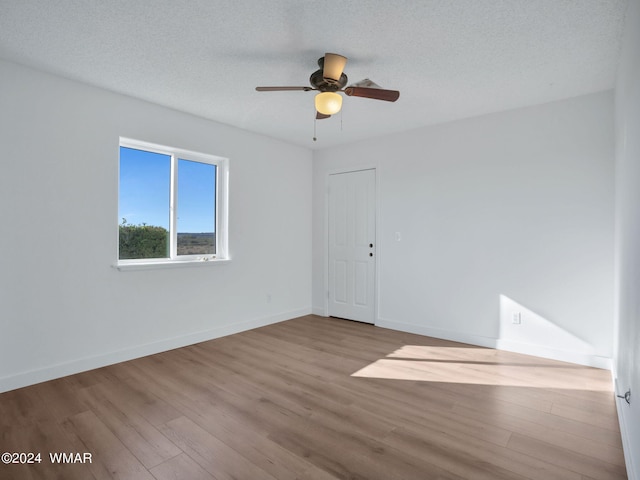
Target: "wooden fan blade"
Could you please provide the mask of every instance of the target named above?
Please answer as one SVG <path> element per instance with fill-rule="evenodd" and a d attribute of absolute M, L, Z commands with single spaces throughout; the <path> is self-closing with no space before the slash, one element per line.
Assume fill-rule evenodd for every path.
<path fill-rule="evenodd" d="M 272 87 L 266 86 L 262 87 L 256 87 L 256 91 L 307 91 L 314 90 L 313 88 L 304 86 L 274 86 Z"/>
<path fill-rule="evenodd" d="M 324 59 L 323 70 L 323 78 L 328 81 L 335 83 L 339 81 L 343 73 L 343 71 L 347 61 L 347 58 L 341 55 L 336 54 L 332 53 L 325 53 Z"/>
<path fill-rule="evenodd" d="M 323 114 L 317 111 L 316 114 L 316 119 L 319 120 L 329 118 L 331 117 L 331 115 Z"/>
<path fill-rule="evenodd" d="M 344 93 L 349 96 L 354 96 L 367 98 L 387 101 L 394 102 L 399 98 L 400 92 L 395 90 L 388 90 L 376 88 L 356 87 L 349 86 L 344 89 Z"/>

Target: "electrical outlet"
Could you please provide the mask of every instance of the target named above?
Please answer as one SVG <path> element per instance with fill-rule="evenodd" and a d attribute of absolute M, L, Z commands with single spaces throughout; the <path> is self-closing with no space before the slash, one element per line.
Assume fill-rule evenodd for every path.
<path fill-rule="evenodd" d="M 521 313 L 519 312 L 517 312 L 512 314 L 512 324 L 519 325 L 522 323 L 521 320 Z"/>

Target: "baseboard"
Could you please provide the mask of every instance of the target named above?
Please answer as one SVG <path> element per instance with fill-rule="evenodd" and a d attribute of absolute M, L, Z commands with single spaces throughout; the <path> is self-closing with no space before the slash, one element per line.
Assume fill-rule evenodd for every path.
<path fill-rule="evenodd" d="M 611 358 L 599 356 L 582 352 L 550 348 L 543 345 L 531 344 L 502 339 L 497 339 L 495 348 L 508 351 L 571 363 L 603 369 L 607 370 L 611 370 L 612 364 Z"/>
<path fill-rule="evenodd" d="M 303 308 L 278 314 L 235 323 L 160 341 L 136 346 L 118 351 L 79 359 L 42 368 L 19 373 L 15 375 L 0 378 L 0 393 L 97 368 L 174 349 L 268 325 L 310 314 L 311 308 Z"/>
<path fill-rule="evenodd" d="M 619 388 L 616 370 L 614 363 L 612 370 L 612 378 L 614 389 L 614 394 L 616 395 L 616 408 L 618 417 L 622 443 L 628 480 L 640 480 L 640 464 L 635 464 L 639 461 L 633 457 L 629 429 L 631 420 L 628 417 L 630 407 L 623 398 L 617 397 L 617 395 L 624 396 L 624 389 Z"/>
<path fill-rule="evenodd" d="M 616 399 L 619 422 L 624 454 L 628 480 L 640 480 L 640 466 L 636 467 L 634 463 L 636 461 L 632 453 L 629 439 L 628 426 L 628 422 L 625 417 L 628 410 L 628 406 L 623 399 Z"/>
<path fill-rule="evenodd" d="M 379 327 L 427 336 L 447 340 L 484 347 L 495 348 L 495 339 L 489 337 L 485 337 L 442 329 L 393 321 L 382 319 L 378 319 L 375 324 Z"/>
<path fill-rule="evenodd" d="M 535 356 L 605 369 L 611 370 L 612 363 L 610 358 L 578 352 L 549 348 L 542 345 L 529 344 L 501 339 L 436 328 L 403 323 L 382 319 L 378 319 L 376 326 L 453 341 L 484 347 L 492 348 Z"/>
<path fill-rule="evenodd" d="M 325 310 L 324 307 L 319 307 L 316 306 L 312 307 L 312 314 L 320 316 L 326 316 Z"/>

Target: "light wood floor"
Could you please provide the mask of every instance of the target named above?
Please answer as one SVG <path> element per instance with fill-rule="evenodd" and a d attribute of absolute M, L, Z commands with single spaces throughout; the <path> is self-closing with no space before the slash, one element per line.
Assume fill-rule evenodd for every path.
<path fill-rule="evenodd" d="M 442 479 L 569 479 L 582 480 L 626 478 L 610 376 L 607 371 L 423 337 L 341 320 L 309 316 L 1 394 L 0 399 L 1 452 L 42 452 L 42 463 L 35 465 L 0 465 L 0 479 L 212 479 L 223 480 Z M 92 464 L 51 464 L 48 452 L 91 452 Z"/>

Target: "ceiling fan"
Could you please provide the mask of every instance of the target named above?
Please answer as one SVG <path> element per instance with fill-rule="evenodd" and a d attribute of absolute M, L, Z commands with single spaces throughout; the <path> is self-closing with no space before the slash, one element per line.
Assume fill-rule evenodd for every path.
<path fill-rule="evenodd" d="M 390 90 L 382 89 L 369 78 L 346 87 L 348 80 L 344 70 L 347 60 L 344 56 L 332 53 L 327 53 L 318 60 L 319 70 L 312 73 L 309 79 L 311 86 L 270 86 L 256 87 L 256 91 L 319 91 L 315 98 L 316 119 L 325 119 L 339 112 L 342 106 L 342 96 L 337 92 L 342 92 L 349 96 L 353 96 L 395 102 L 399 97 L 400 92 L 396 90 Z"/>

